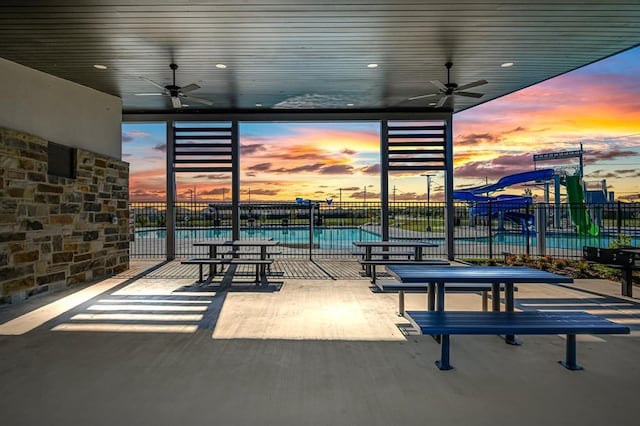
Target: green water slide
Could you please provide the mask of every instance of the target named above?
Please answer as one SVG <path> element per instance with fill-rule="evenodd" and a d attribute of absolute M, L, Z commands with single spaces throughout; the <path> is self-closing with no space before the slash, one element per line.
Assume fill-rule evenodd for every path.
<path fill-rule="evenodd" d="M 566 185 L 570 208 L 571 217 L 572 221 L 576 227 L 576 230 L 579 235 L 590 236 L 598 236 L 600 231 L 598 226 L 592 223 L 588 212 L 585 205 L 585 199 L 580 177 L 578 176 L 566 176 Z"/>

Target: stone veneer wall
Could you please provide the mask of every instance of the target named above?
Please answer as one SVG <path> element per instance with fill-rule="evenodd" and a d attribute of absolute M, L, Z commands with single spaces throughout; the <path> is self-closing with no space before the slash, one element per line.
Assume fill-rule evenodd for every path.
<path fill-rule="evenodd" d="M 37 294 L 78 284 L 109 276 L 129 268 L 128 191 L 129 163 L 79 149 L 77 153 L 76 179 L 70 179 L 48 175 L 47 141 L 39 137 L 12 130 L 0 128 L 0 304 L 17 302 Z"/>

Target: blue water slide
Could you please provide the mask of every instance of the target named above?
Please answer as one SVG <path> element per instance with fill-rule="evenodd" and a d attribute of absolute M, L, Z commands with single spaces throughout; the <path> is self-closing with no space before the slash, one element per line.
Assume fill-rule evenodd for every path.
<path fill-rule="evenodd" d="M 553 178 L 554 174 L 554 169 L 542 169 L 509 175 L 503 177 L 493 184 L 453 191 L 454 199 L 473 203 L 470 212 L 472 216 L 495 216 L 499 214 L 504 214 L 504 219 L 514 221 L 520 224 L 523 234 L 528 230 L 534 233 L 534 216 L 528 213 L 523 212 L 533 202 L 532 197 L 527 196 L 507 195 L 500 195 L 493 197 L 487 194 L 501 190 L 507 187 L 528 182 L 547 181 Z"/>
<path fill-rule="evenodd" d="M 525 235 L 527 228 L 531 234 L 531 235 L 535 235 L 535 219 L 532 214 L 515 211 L 509 211 L 504 214 L 505 220 L 510 220 L 520 224 L 523 235 Z"/>
<path fill-rule="evenodd" d="M 466 201 L 483 201 L 480 199 L 473 199 L 470 195 L 488 194 L 489 193 L 501 190 L 507 187 L 523 183 L 535 181 L 546 181 L 552 179 L 554 173 L 554 169 L 541 169 L 504 176 L 495 183 L 494 184 L 486 185 L 454 191 L 454 198 Z"/>
<path fill-rule="evenodd" d="M 526 209 L 528 205 L 532 204 L 532 198 L 527 196 L 502 195 L 500 196 L 491 198 L 487 200 L 477 200 L 472 213 L 479 216 L 487 216 L 490 214 L 494 216 L 500 213 L 516 210 Z"/>

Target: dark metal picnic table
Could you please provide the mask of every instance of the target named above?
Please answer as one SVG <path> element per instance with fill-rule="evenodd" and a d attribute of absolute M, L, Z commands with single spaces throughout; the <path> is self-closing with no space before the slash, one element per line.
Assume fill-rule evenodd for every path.
<path fill-rule="evenodd" d="M 505 297 L 505 311 L 514 312 L 514 285 L 541 283 L 551 284 L 572 283 L 574 278 L 530 268 L 511 266 L 438 266 L 400 265 L 389 265 L 386 269 L 402 283 L 428 283 L 430 293 L 435 290 L 436 300 L 436 310 L 445 311 L 445 300 L 446 284 L 481 283 L 487 283 L 492 285 L 492 311 L 500 311 L 500 285 L 504 285 Z M 507 342 L 516 344 L 515 336 L 507 336 Z"/>

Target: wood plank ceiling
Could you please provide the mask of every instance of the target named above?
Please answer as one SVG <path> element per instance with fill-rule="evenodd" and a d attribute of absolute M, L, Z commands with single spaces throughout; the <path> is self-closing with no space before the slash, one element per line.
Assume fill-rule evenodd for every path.
<path fill-rule="evenodd" d="M 539 1 L 525 0 L 495 1 L 456 0 L 426 1 L 349 0 L 332 4 L 318 0 L 191 1 L 187 0 L 75 0 L 41 1 L 3 0 L 0 4 L 0 57 L 122 98 L 124 112 L 155 112 L 174 111 L 169 97 L 135 95 L 160 91 L 141 76 L 163 85 L 171 84 L 170 62 L 178 63 L 177 86 L 197 83 L 201 88 L 189 94 L 212 101 L 212 106 L 190 103 L 188 110 L 296 109 L 399 110 L 432 108 L 433 97 L 410 101 L 409 97 L 438 91 L 429 81 L 438 79 L 446 82 L 445 62 L 453 61 L 452 81 L 462 84 L 485 78 L 488 84 L 469 90 L 485 94 L 479 99 L 455 96 L 455 112 L 512 92 L 637 45 L 640 41 L 640 1 L 593 1 L 589 0 Z M 93 64 L 107 65 L 107 70 L 94 69 Z M 503 62 L 514 62 L 511 68 L 499 67 Z M 367 67 L 377 62 L 378 68 Z"/>

